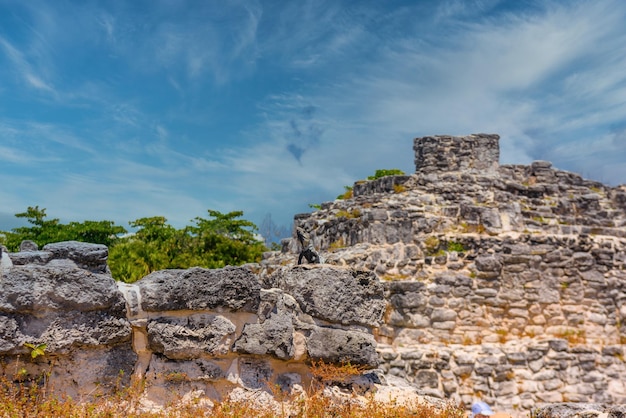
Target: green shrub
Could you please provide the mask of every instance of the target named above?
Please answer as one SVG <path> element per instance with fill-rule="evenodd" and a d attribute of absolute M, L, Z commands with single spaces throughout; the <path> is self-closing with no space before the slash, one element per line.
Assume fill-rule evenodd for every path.
<path fill-rule="evenodd" d="M 368 180 L 375 180 L 382 177 L 394 175 L 402 175 L 406 174 L 401 170 L 397 169 L 379 169 L 377 170 L 376 170 L 374 175 L 370 176 L 368 176 Z"/>

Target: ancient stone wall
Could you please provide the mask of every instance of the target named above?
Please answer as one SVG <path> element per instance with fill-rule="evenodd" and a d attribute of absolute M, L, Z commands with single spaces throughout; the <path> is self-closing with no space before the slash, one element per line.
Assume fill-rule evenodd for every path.
<path fill-rule="evenodd" d="M 270 385 L 277 384 L 286 390 L 305 386 L 311 379 L 310 360 L 341 364 L 346 362 L 372 369 L 380 364 L 372 331 L 380 326 L 386 305 L 383 286 L 374 274 L 329 266 L 315 269 L 300 267 L 278 269 L 273 275 L 261 277 L 252 271 L 253 266 L 210 270 L 198 268 L 154 272 L 135 284 L 116 283 L 108 272 L 106 246 L 73 242 L 46 245 L 42 250 L 9 254 L 14 264 L 4 268 L 0 277 L 0 373 L 11 380 L 40 381 L 45 377 L 49 386 L 66 395 L 82 398 L 104 394 L 129 383 L 131 376 L 147 379 L 144 402 L 162 405 L 192 392 L 214 400 L 222 400 L 234 393 L 241 397 L 263 388 L 268 396 Z M 32 359 L 30 354 L 37 345 L 45 352 Z M 373 375 L 360 383 L 372 385 L 378 378 Z"/>
<path fill-rule="evenodd" d="M 499 136 L 491 134 L 476 134 L 463 137 L 445 135 L 417 138 L 414 141 L 415 160 L 416 172 L 422 174 L 450 172 L 454 171 L 495 173 L 499 164 Z"/>
<path fill-rule="evenodd" d="M 354 198 L 323 203 L 320 211 L 295 216 L 295 224 L 310 232 L 327 263 L 372 271 L 384 282 L 389 306 L 377 337 L 385 371 L 411 379 L 428 393 L 463 400 L 467 405 L 478 396 L 508 411 L 521 413 L 546 402 L 587 401 L 626 403 L 626 365 L 624 355 L 626 340 L 626 186 L 610 187 L 555 168 L 547 161 L 536 161 L 529 165 L 498 165 L 498 136 L 481 134 L 464 137 L 439 136 L 415 139 L 416 173 L 409 176 L 392 176 L 354 183 Z M 299 251 L 296 240 L 285 241 L 283 255 L 267 255 L 266 269 Z"/>
<path fill-rule="evenodd" d="M 17 379 L 46 373 L 69 394 L 81 394 L 127 382 L 130 375 L 148 378 L 147 399 L 165 401 L 179 389 L 221 399 L 237 390 L 253 391 L 270 382 L 289 387 L 309 379 L 307 362 L 314 358 L 336 363 L 344 360 L 382 369 L 379 378 L 404 378 L 420 393 L 463 402 L 469 406 L 477 397 L 516 416 L 526 416 L 533 408 L 555 402 L 626 404 L 626 186 L 610 187 L 552 167 L 549 162 L 537 161 L 529 165 L 498 165 L 498 135 L 428 137 L 415 139 L 416 173 L 355 183 L 354 198 L 323 203 L 320 211 L 295 216 L 294 223 L 309 232 L 328 265 L 294 267 L 300 249 L 295 238 L 284 241 L 282 253 L 267 253 L 260 264 L 219 270 L 192 269 L 156 272 L 133 285 L 115 284 L 106 267 L 106 247 L 77 243 L 55 243 L 39 251 L 25 251 L 1 258 L 0 268 L 0 354 L 3 374 Z M 26 344 L 47 344 L 45 355 L 29 360 Z"/>

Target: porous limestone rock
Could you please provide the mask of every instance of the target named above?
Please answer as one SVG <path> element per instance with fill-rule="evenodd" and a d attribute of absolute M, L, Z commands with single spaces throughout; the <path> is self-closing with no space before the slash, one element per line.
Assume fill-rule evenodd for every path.
<path fill-rule="evenodd" d="M 193 359 L 198 358 L 205 354 L 214 356 L 227 354 L 230 349 L 236 328 L 230 320 L 220 315 L 198 313 L 182 318 L 170 318 L 164 317 L 152 319 L 147 323 L 147 332 L 149 347 L 153 353 L 160 353 L 171 359 Z"/>
<path fill-rule="evenodd" d="M 384 318 L 376 333 L 382 370 L 422 386 L 430 394 L 457 400 L 469 406 L 478 391 L 491 405 L 515 414 L 525 414 L 540 403 L 568 400 L 626 404 L 626 365 L 622 360 L 626 333 L 626 185 L 611 187 L 553 167 L 548 161 L 536 161 L 528 165 L 500 165 L 498 135 L 478 134 L 461 137 L 433 136 L 414 139 L 415 173 L 355 182 L 352 198 L 321 203 L 321 210 L 294 216 L 294 228 L 306 228 L 327 264 L 373 273 L 383 282 L 386 307 Z M 261 276 L 272 276 L 279 266 L 291 266 L 298 249 L 294 237 L 283 242 L 283 252 L 267 253 L 261 263 Z M 472 358 L 476 364 L 457 364 L 453 358 Z M 458 356 L 451 356 L 450 346 Z"/>
<path fill-rule="evenodd" d="M 52 254 L 52 259 L 65 259 L 74 261 L 78 267 L 96 273 L 108 273 L 107 261 L 108 255 L 108 249 L 105 245 L 86 243 L 75 241 L 67 241 L 48 244 L 41 249 Z"/>
<path fill-rule="evenodd" d="M 316 359 L 320 359 L 328 363 L 332 363 L 339 364 L 348 363 L 367 366 L 371 368 L 379 366 L 379 359 L 375 349 L 376 342 L 371 334 L 355 331 L 347 331 L 339 329 L 319 327 L 314 327 L 307 339 L 307 347 L 310 357 Z"/>
<path fill-rule="evenodd" d="M 39 247 L 38 246 L 34 241 L 30 240 L 25 240 L 20 243 L 20 248 L 19 246 L 20 252 L 38 251 Z"/>
<path fill-rule="evenodd" d="M 569 402 L 565 403 L 553 404 L 533 409 L 531 416 L 533 418 L 577 418 L 581 417 L 590 418 L 620 418 L 626 416 L 626 405 L 613 406 L 591 403 L 576 403 Z"/>
<path fill-rule="evenodd" d="M 112 388 L 116 382 L 127 383 L 138 358 L 131 346 L 131 327 L 127 318 L 124 298 L 112 277 L 106 273 L 106 246 L 69 242 L 49 246 L 44 252 L 34 251 L 28 254 L 46 253 L 46 263 L 40 257 L 35 264 L 15 264 L 11 269 L 2 272 L 0 279 L 0 354 L 7 370 L 17 370 L 17 365 L 21 364 L 25 371 L 22 377 L 37 378 L 45 373 L 49 375 L 49 383 L 70 396 L 95 390 L 98 385 L 102 388 Z M 44 347 L 43 353 L 29 361 L 20 361 L 20 357 L 26 358 L 31 349 L 24 344 Z M 11 258 L 25 260 L 17 254 L 11 254 Z M 100 264 L 104 255 L 104 267 Z M 77 370 L 81 371 L 80 376 L 76 375 Z"/>
<path fill-rule="evenodd" d="M 161 270 L 150 274 L 139 281 L 138 286 L 141 298 L 141 306 L 144 311 L 151 312 L 178 310 L 207 310 L 224 309 L 251 312 L 256 312 L 259 304 L 259 297 L 260 285 L 257 277 L 249 269 L 238 267 L 228 267 L 217 270 L 198 268 L 193 268 L 186 270 Z"/>
<path fill-rule="evenodd" d="M 267 279 L 263 286 L 280 288 L 286 293 L 290 294 L 298 303 L 303 312 L 317 318 L 344 325 L 362 325 L 372 327 L 376 327 L 380 325 L 386 305 L 382 285 L 375 275 L 369 272 L 326 266 L 312 268 L 301 266 L 277 271 Z"/>
<path fill-rule="evenodd" d="M 295 348 L 293 338 L 294 328 L 290 317 L 286 316 L 282 317 L 275 316 L 259 324 L 246 324 L 243 329 L 240 338 L 235 342 L 234 351 L 242 353 L 260 355 L 271 355 L 284 360 L 293 359 L 295 352 Z"/>

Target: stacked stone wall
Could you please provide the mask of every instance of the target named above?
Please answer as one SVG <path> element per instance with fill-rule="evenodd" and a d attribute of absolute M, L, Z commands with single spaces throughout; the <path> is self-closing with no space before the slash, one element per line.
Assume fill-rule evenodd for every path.
<path fill-rule="evenodd" d="M 133 376 L 146 382 L 142 400 L 144 404 L 161 407 L 184 396 L 201 397 L 211 400 L 224 400 L 230 396 L 257 397 L 261 391 L 268 397 L 274 384 L 286 391 L 303 390 L 312 378 L 310 366 L 312 360 L 335 364 L 349 363 L 373 370 L 380 364 L 373 332 L 381 326 L 386 303 L 383 286 L 374 274 L 329 266 L 311 269 L 305 267 L 283 268 L 261 278 L 255 271 L 255 266 L 234 267 L 212 270 L 199 268 L 157 271 L 132 284 L 116 283 L 108 272 L 106 246 L 73 242 L 46 245 L 41 251 L 27 251 L 9 254 L 13 264 L 4 266 L 0 272 L 0 373 L 6 379 L 33 383 L 44 382 L 59 394 L 85 400 L 128 386 Z M 368 374 L 359 383 L 360 390 L 371 390 L 379 378 Z M 41 347 L 41 352 L 31 358 L 32 347 Z"/>
<path fill-rule="evenodd" d="M 529 412 L 542 405 L 565 402 L 596 403 L 614 405 L 626 403 L 626 371 L 623 345 L 591 346 L 571 343 L 564 339 L 547 339 L 540 341 L 530 341 L 516 340 L 500 344 L 465 345 L 451 344 L 424 344 L 408 347 L 379 347 L 385 373 L 405 378 L 421 388 L 422 393 L 454 400 L 468 405 L 477 399 L 482 399 L 500 410 L 505 410 L 515 416 L 527 417 Z"/>
<path fill-rule="evenodd" d="M 384 324 L 378 331 L 379 349 L 386 372 L 406 377 L 436 396 L 451 397 L 467 403 L 479 396 L 503 409 L 524 415 L 531 407 L 549 402 L 626 402 L 624 350 L 626 339 L 626 186 L 611 187 L 556 168 L 548 161 L 536 161 L 529 165 L 498 165 L 498 136 L 480 134 L 463 137 L 438 136 L 415 139 L 416 173 L 410 176 L 393 176 L 354 183 L 354 198 L 323 203 L 321 211 L 295 216 L 295 224 L 311 232 L 315 247 L 321 250 L 326 262 L 375 272 L 385 285 L 388 306 Z M 299 251 L 296 240 L 285 242 L 283 255 L 273 255 L 263 262 L 266 267 Z"/>
<path fill-rule="evenodd" d="M 452 171 L 475 171 L 488 173 L 497 171 L 499 160 L 499 136 L 492 134 L 476 134 L 463 137 L 445 135 L 417 138 L 414 141 L 415 160 L 416 172 L 423 174 L 436 173 Z"/>

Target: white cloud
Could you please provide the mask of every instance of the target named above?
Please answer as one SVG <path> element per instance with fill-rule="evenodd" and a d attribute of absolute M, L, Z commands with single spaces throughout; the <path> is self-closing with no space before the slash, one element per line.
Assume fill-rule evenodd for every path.
<path fill-rule="evenodd" d="M 241 209 L 260 218 L 270 210 L 281 223 L 308 204 L 334 198 L 346 186 L 382 167 L 413 171 L 412 138 L 425 134 L 501 133 L 502 162 L 523 164 L 537 158 L 550 159 L 561 168 L 596 174 L 606 181 L 626 180 L 623 128 L 626 105 L 626 35 L 622 27 L 626 12 L 624 2 L 607 0 L 594 2 L 540 2 L 514 12 L 502 12 L 495 1 L 418 3 L 388 11 L 379 3 L 349 5 L 333 2 L 301 1 L 272 5 L 233 1 L 217 9 L 212 1 L 190 9 L 178 2 L 158 2 L 142 17 L 113 3 L 76 8 L 81 23 L 73 28 L 63 10 L 40 4 L 37 31 L 23 46 L 0 36 L 0 48 L 13 70 L 30 89 L 48 94 L 59 108 L 86 111 L 73 125 L 48 122 L 9 121 L 0 126 L 8 141 L 0 151 L 3 161 L 30 166 L 34 172 L 17 181 L 29 186 L 22 200 L 35 199 L 55 217 L 117 218 L 123 221 L 160 214 L 182 224 L 210 208 L 225 211 Z M 63 85 L 59 74 L 63 68 L 50 51 L 66 52 L 80 45 L 110 56 L 111 68 L 120 72 L 101 78 L 88 74 Z M 212 111 L 233 96 L 252 102 L 260 99 L 248 88 L 271 92 L 258 105 L 258 115 L 241 115 L 242 127 L 230 129 L 227 141 L 237 136 L 237 147 L 223 139 L 218 113 Z M 39 167 L 26 151 L 29 144 L 37 147 L 36 158 L 56 163 L 71 160 L 78 162 L 64 171 L 54 164 L 54 183 L 38 183 Z M 175 91 L 175 96 L 145 95 L 123 81 L 144 78 Z M 280 83 L 268 88 L 260 83 L 281 76 Z M 202 96 L 209 96 L 215 101 L 207 104 Z M 11 193 L 22 192 L 15 184 Z"/>
<path fill-rule="evenodd" d="M 49 83 L 44 81 L 41 75 L 36 73 L 32 66 L 22 52 L 11 43 L 4 38 L 0 36 L 0 45 L 11 62 L 16 73 L 23 78 L 27 85 L 36 89 L 46 91 L 46 92 L 56 94 L 55 90 Z"/>
<path fill-rule="evenodd" d="M 408 38 L 381 51 L 377 61 L 359 66 L 358 70 L 337 76 L 333 84 L 318 85 L 297 94 L 272 96 L 263 108 L 267 119 L 255 136 L 269 138 L 273 144 L 259 144 L 238 154 L 234 162 L 234 182 L 240 187 L 249 181 L 260 200 L 269 188 L 276 199 L 307 199 L 307 192 L 332 198 L 341 191 L 341 187 L 380 168 L 413 169 L 412 137 L 433 134 L 465 134 L 484 132 L 501 134 L 502 163 L 528 163 L 534 159 L 554 159 L 568 169 L 599 173 L 604 181 L 626 178 L 617 163 L 602 164 L 616 159 L 610 155 L 619 152 L 617 160 L 626 161 L 624 149 L 619 150 L 606 138 L 592 142 L 576 130 L 606 126 L 623 120 L 626 93 L 622 63 L 626 44 L 620 22 L 625 9 L 609 11 L 620 4 L 606 3 L 576 3 L 575 7 L 552 6 L 523 15 L 505 15 L 458 27 L 441 42 L 413 43 Z M 301 154 L 301 165 L 284 150 L 288 142 L 290 123 L 297 115 L 297 110 L 307 104 L 318 109 L 315 120 L 322 132 L 318 146 Z M 297 49 L 299 40 L 296 32 L 287 49 Z M 605 68 L 601 58 L 610 56 L 615 65 Z M 247 172 L 274 174 L 261 178 L 246 176 Z M 585 83 L 583 93 L 573 87 L 577 83 Z M 589 169 L 595 167 L 608 167 L 602 171 Z M 581 114 L 579 108 L 591 110 Z"/>

